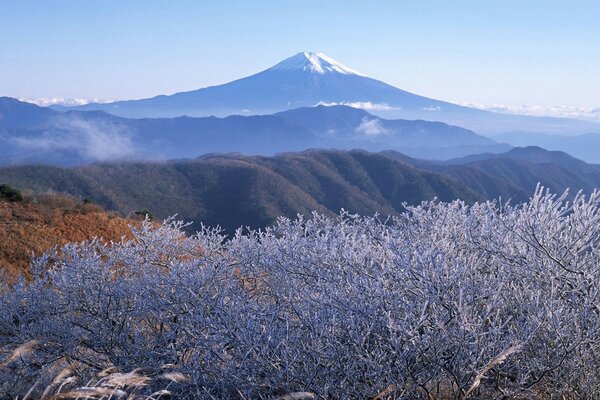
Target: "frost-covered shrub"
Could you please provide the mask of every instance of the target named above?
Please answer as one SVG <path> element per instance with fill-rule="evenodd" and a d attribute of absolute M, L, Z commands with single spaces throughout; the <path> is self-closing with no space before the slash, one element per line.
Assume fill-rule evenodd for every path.
<path fill-rule="evenodd" d="M 264 232 L 237 233 L 230 241 L 209 228 L 192 237 L 183 236 L 181 223 L 169 221 L 157 228 L 147 221 L 132 240 L 106 245 L 99 241 L 70 245 L 35 260 L 35 279 L 3 290 L 0 317 L 0 344 L 6 354 L 0 358 L 0 390 L 14 398 L 36 386 L 40 394 L 66 366 L 72 369 L 62 377 L 71 379 L 61 390 L 83 385 L 105 368 L 143 372 L 152 378 L 138 388 L 140 394 L 161 389 L 164 368 L 172 368 L 190 378 L 169 387 L 183 398 L 272 398 L 292 392 L 312 392 L 319 398 L 454 398 L 561 397 L 592 398 L 600 395 L 600 194 L 578 195 L 572 203 L 539 189 L 528 203 L 520 205 L 445 203 L 430 202 L 408 208 L 403 216 L 385 221 L 342 213 L 336 220 L 315 214 L 310 219 L 282 220 Z M 29 343 L 28 351 L 14 349 Z"/>

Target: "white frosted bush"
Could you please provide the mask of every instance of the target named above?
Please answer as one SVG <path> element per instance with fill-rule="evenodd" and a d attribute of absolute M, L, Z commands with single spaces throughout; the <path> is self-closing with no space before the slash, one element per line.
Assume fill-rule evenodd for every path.
<path fill-rule="evenodd" d="M 512 206 L 490 202 L 468 206 L 459 201 L 448 203 L 428 202 L 408 209 L 401 217 L 384 220 L 341 213 L 335 220 L 315 213 L 310 219 L 281 219 L 271 228 L 227 238 L 208 228 L 189 238 L 183 235 L 181 222 L 167 221 L 158 228 L 146 221 L 132 240 L 106 245 L 99 241 L 69 245 L 34 261 L 35 279 L 4 290 L 1 298 L 0 341 L 4 353 L 0 367 L 0 394 L 12 398 L 49 387 L 60 369 L 71 365 L 70 382 L 60 390 L 85 384 L 104 368 L 143 372 L 153 378 L 136 390 L 147 394 L 165 387 L 164 368 L 174 368 L 190 380 L 167 385 L 182 398 L 272 398 L 293 392 L 312 392 L 319 398 L 447 398 L 566 397 L 589 398 L 600 396 L 600 231 L 599 192 L 576 196 L 573 202 L 538 189 L 528 203 Z M 27 352 L 17 348 L 29 342 Z"/>

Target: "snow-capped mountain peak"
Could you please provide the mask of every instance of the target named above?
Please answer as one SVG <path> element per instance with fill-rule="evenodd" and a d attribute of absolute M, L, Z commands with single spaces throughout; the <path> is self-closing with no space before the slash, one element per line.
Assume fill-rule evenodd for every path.
<path fill-rule="evenodd" d="M 301 52 L 273 66 L 270 70 L 274 71 L 297 70 L 320 74 L 333 73 L 338 73 L 348 75 L 355 75 L 364 76 L 364 75 L 342 64 L 320 52 L 308 52 Z"/>

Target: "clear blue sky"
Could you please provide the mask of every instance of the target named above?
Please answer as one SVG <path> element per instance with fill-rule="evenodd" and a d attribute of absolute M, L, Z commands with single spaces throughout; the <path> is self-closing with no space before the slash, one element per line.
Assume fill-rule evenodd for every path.
<path fill-rule="evenodd" d="M 260 71 L 299 51 L 320 51 L 356 70 L 404 89 L 438 99 L 487 103 L 559 105 L 586 107 L 600 107 L 600 1 L 511 0 L 397 1 L 257 1 L 250 0 L 200 1 L 16 0 L 0 0 L 0 95 L 31 98 L 44 97 L 124 99 L 166 94 L 222 83 Z"/>

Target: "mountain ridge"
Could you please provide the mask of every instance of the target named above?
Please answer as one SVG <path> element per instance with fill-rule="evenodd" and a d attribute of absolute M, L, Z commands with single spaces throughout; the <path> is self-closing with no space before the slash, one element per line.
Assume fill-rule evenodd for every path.
<path fill-rule="evenodd" d="M 91 103 L 86 105 L 70 107 L 55 106 L 60 109 L 103 110 L 116 115 L 135 118 L 148 117 L 207 116 L 212 115 L 224 117 L 228 115 L 271 114 L 299 107 L 311 107 L 321 104 L 369 104 L 373 113 L 386 119 L 421 119 L 431 121 L 440 121 L 470 129 L 483 134 L 495 134 L 520 130 L 529 132 L 575 134 L 600 132 L 600 124 L 581 120 L 547 117 L 535 117 L 496 113 L 429 98 L 400 89 L 376 79 L 365 76 L 321 53 L 301 52 L 257 73 L 219 85 L 137 100 L 126 100 L 109 103 Z"/>
<path fill-rule="evenodd" d="M 529 162 L 522 158 L 529 152 L 545 153 L 543 149 L 525 148 L 502 156 L 450 165 L 413 159 L 396 152 L 371 153 L 363 150 L 343 151 L 310 150 L 297 153 L 291 152 L 269 157 L 232 154 L 210 154 L 195 159 L 157 162 L 102 163 L 71 168 L 59 167 L 29 166 L 0 168 L 0 182 L 35 192 L 56 191 L 91 199 L 109 209 L 118 211 L 125 215 L 140 209 L 148 209 L 161 219 L 177 213 L 183 220 L 201 222 L 211 226 L 220 225 L 230 233 L 240 226 L 267 227 L 279 216 L 293 217 L 298 213 L 309 215 L 313 210 L 330 215 L 336 214 L 343 208 L 350 212 L 366 215 L 377 213 L 384 215 L 397 215 L 404 210 L 404 202 L 415 204 L 435 198 L 444 201 L 459 199 L 469 203 L 500 198 L 504 201 L 527 202 L 539 182 L 557 194 L 569 188 L 589 193 L 600 185 L 600 166 L 587 164 L 575 159 L 557 157 L 549 152 L 547 162 Z"/>
<path fill-rule="evenodd" d="M 59 167 L 25 166 L 0 168 L 0 181 L 22 189 L 37 192 L 52 190 L 91 199 L 105 207 L 126 214 L 138 209 L 150 209 L 159 219 L 175 214 L 184 219 L 223 227 L 230 233 L 240 226 L 266 227 L 281 215 L 293 217 L 298 213 L 309 215 L 313 211 L 334 215 L 342 209 L 361 214 L 397 214 L 403 210 L 403 202 L 416 203 L 436 197 L 446 200 L 461 198 L 471 202 L 482 198 L 459 182 L 435 172 L 421 170 L 379 155 L 362 151 L 334 151 L 314 150 L 300 153 L 286 153 L 271 157 L 216 154 L 195 159 L 159 162 L 147 162 L 107 163 L 76 167 Z"/>
<path fill-rule="evenodd" d="M 281 152 L 300 151 L 311 148 L 363 149 L 372 150 L 396 149 L 421 158 L 451 158 L 478 152 L 498 152 L 508 150 L 509 146 L 479 135 L 469 130 L 439 122 L 396 120 L 385 120 L 362 110 L 346 106 L 321 106 L 284 111 L 273 115 L 210 117 L 197 118 L 193 117 L 128 119 L 111 115 L 103 111 L 84 111 L 74 110 L 62 112 L 19 102 L 12 99 L 0 99 L 0 114 L 6 115 L 6 119 L 0 119 L 0 164 L 44 163 L 73 165 L 98 161 L 138 160 L 194 158 L 206 153 L 223 152 L 270 155 Z"/>
<path fill-rule="evenodd" d="M 589 133 L 572 136 L 560 135 L 536 134 L 517 132 L 513 132 L 504 134 L 491 136 L 493 139 L 513 145 L 521 147 L 528 146 L 538 146 L 550 150 L 557 150 L 564 151 L 578 158 L 583 159 L 589 162 L 600 164 L 600 154 L 597 150 L 600 146 L 600 134 L 596 133 Z"/>

